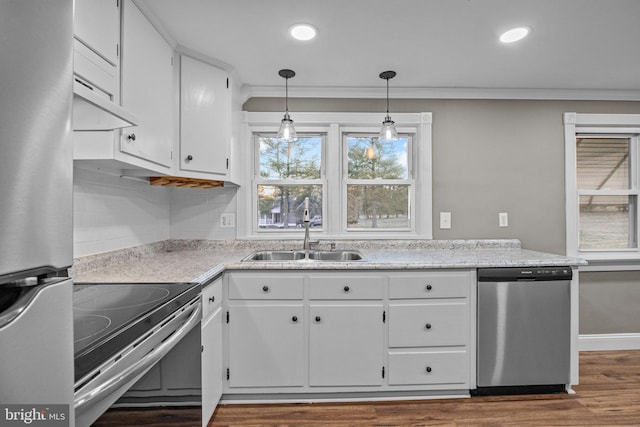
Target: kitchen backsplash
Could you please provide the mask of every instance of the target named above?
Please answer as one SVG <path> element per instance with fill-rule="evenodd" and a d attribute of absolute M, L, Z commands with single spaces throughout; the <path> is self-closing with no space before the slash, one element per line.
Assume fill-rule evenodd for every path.
<path fill-rule="evenodd" d="M 220 222 L 220 215 L 229 213 L 234 215 L 236 225 L 237 223 L 236 200 L 237 187 L 226 187 L 211 189 L 172 188 L 170 192 L 170 233 L 172 239 L 234 240 L 236 236 L 236 227 L 222 228 Z"/>
<path fill-rule="evenodd" d="M 220 228 L 220 213 L 230 213 L 236 215 L 236 187 L 209 189 L 173 188 L 151 186 L 141 178 L 128 178 L 75 166 L 74 171 L 74 254 L 74 258 L 172 239 L 234 240 L 236 235 L 236 228 Z"/>
<path fill-rule="evenodd" d="M 74 219 L 74 257 L 84 256 L 164 240 L 170 238 L 170 194 L 165 187 L 153 187 L 139 179 L 131 179 L 83 169 L 76 167 L 74 171 L 74 205 L 73 209 Z"/>

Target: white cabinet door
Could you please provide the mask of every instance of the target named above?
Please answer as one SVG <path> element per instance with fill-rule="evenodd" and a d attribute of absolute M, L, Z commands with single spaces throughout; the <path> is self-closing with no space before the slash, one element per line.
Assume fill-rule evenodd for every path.
<path fill-rule="evenodd" d="M 74 11 L 74 33 L 75 37 L 114 66 L 118 65 L 118 45 L 120 37 L 119 28 L 120 17 L 118 4 L 116 1 L 94 0 L 75 0 Z"/>
<path fill-rule="evenodd" d="M 303 306 L 300 302 L 290 304 L 266 305 L 229 305 L 229 337 L 229 387 L 257 387 L 304 386 L 304 333 Z"/>
<path fill-rule="evenodd" d="M 139 118 L 139 126 L 123 130 L 120 151 L 163 166 L 170 167 L 172 163 L 172 144 L 174 132 L 173 50 L 134 4 L 129 0 L 125 0 L 123 7 L 122 72 L 122 87 L 121 102 L 124 107 Z"/>
<path fill-rule="evenodd" d="M 189 57 L 181 56 L 180 114 L 180 170 L 226 175 L 229 167 L 229 156 L 231 132 L 231 100 L 228 75 L 225 71 Z"/>
<path fill-rule="evenodd" d="M 223 379 L 222 368 L 222 309 L 218 308 L 214 314 L 205 319 L 201 327 L 202 347 L 201 359 L 202 371 L 202 426 L 205 427 L 213 414 L 222 394 L 222 383 Z"/>
<path fill-rule="evenodd" d="M 345 305 L 329 304 L 310 304 L 309 347 L 310 351 L 309 370 L 311 386 L 378 386 L 382 384 L 383 354 L 383 304 L 358 304 Z"/>

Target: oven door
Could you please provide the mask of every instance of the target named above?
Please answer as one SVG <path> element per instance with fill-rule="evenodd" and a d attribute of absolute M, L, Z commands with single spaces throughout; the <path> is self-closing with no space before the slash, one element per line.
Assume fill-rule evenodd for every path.
<path fill-rule="evenodd" d="M 200 297 L 198 296 L 185 305 L 142 337 L 129 345 L 116 355 L 77 381 L 75 385 L 75 405 L 76 427 L 82 427 L 89 426 L 182 339 L 201 319 L 201 310 Z"/>

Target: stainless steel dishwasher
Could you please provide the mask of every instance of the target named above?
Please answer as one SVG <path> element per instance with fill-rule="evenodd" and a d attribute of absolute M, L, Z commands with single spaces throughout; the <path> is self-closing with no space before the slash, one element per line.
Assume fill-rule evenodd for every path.
<path fill-rule="evenodd" d="M 572 271 L 570 267 L 549 267 L 515 268 L 478 268 L 477 379 L 478 388 L 473 394 L 499 394 L 564 391 L 570 380 L 570 286 Z"/>

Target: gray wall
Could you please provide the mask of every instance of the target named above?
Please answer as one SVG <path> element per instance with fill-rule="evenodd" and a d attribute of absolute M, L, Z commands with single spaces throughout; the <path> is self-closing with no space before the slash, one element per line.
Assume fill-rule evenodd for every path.
<path fill-rule="evenodd" d="M 433 226 L 435 239 L 495 238 L 519 238 L 526 249 L 565 254 L 564 142 L 562 113 L 566 112 L 593 113 L 640 114 L 640 102 L 488 100 L 438 100 L 405 99 L 391 101 L 391 116 L 396 112 L 433 112 Z M 637 307 L 640 303 L 640 273 L 581 273 L 580 333 L 640 332 L 640 318 Z M 289 110 L 294 121 L 296 111 L 380 112 L 382 122 L 386 101 L 366 99 L 307 99 L 291 98 L 289 102 Z M 284 103 L 280 98 L 252 98 L 244 104 L 246 111 L 281 111 Z M 452 230 L 440 230 L 438 221 L 440 211 L 452 212 Z M 498 212 L 509 212 L 509 228 L 498 228 Z M 607 295 L 606 303 L 599 304 L 602 295 Z"/>

